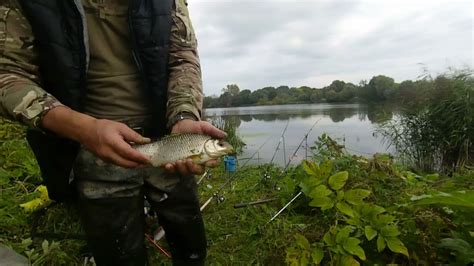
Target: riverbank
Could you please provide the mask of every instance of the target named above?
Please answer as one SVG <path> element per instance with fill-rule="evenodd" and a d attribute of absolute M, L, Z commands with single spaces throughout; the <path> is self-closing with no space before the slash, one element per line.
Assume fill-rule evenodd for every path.
<path fill-rule="evenodd" d="M 286 264 L 305 265 L 306 261 L 318 261 L 322 254 L 322 264 L 340 264 L 342 260 L 356 260 L 360 263 L 437 264 L 442 264 L 455 261 L 466 264 L 472 262 L 474 207 L 474 171 L 464 170 L 449 177 L 438 174 L 423 174 L 411 172 L 402 165 L 395 164 L 391 157 L 378 155 L 369 159 L 346 154 L 342 147 L 326 139 L 321 139 L 309 158 L 310 163 L 288 169 L 287 174 L 281 174 L 281 168 L 263 165 L 240 168 L 235 175 L 226 174 L 221 167 L 211 170 L 211 176 L 205 177 L 199 187 L 199 192 L 202 202 L 211 197 L 229 178 L 233 179 L 211 203 L 203 212 L 208 238 L 208 263 L 221 265 Z M 29 214 L 18 206 L 38 196 L 35 190 L 41 181 L 38 168 L 24 140 L 21 127 L 3 120 L 0 124 L 0 198 L 0 243 L 10 247 L 30 260 L 33 265 L 88 265 L 89 253 L 74 205 L 54 204 L 44 210 Z M 152 265 L 170 264 L 169 260 L 153 247 L 148 245 Z M 234 209 L 234 204 L 269 198 L 277 199 L 270 203 L 238 209 Z M 269 219 L 301 190 L 305 192 L 272 222 L 268 223 Z M 375 213 L 362 213 L 362 209 L 374 209 Z"/>

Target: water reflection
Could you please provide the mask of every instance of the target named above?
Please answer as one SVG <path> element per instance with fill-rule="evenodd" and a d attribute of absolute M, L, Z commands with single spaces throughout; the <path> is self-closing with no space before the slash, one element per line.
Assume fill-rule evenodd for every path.
<path fill-rule="evenodd" d="M 270 138 L 269 142 L 257 153 L 258 159 L 255 163 L 263 163 L 268 162 L 274 153 L 282 131 L 288 120 L 290 125 L 285 136 L 285 152 L 288 156 L 293 153 L 307 131 L 316 120 L 320 120 L 315 128 L 308 137 L 308 146 L 313 145 L 318 136 L 325 132 L 345 145 L 351 153 L 368 156 L 378 152 L 387 152 L 387 148 L 379 137 L 374 134 L 374 125 L 393 119 L 393 109 L 388 106 L 357 104 L 313 104 L 311 105 L 293 105 L 223 108 L 206 109 L 204 113 L 206 118 L 212 119 L 218 117 L 236 126 L 239 134 L 247 144 L 243 157 L 247 157 L 254 153 L 263 142 Z M 293 161 L 298 162 L 306 157 L 308 148 L 304 146 Z M 281 164 L 285 161 L 283 147 L 274 162 Z"/>
<path fill-rule="evenodd" d="M 241 121 L 248 122 L 254 120 L 271 122 L 276 120 L 285 121 L 294 118 L 308 118 L 315 115 L 320 115 L 329 117 L 333 123 L 343 122 L 346 119 L 356 116 L 361 122 L 367 119 L 372 123 L 381 123 L 393 119 L 393 107 L 386 105 L 372 105 L 350 104 L 315 104 L 313 105 L 288 105 L 266 106 L 250 107 L 228 108 L 213 108 L 204 110 L 205 116 L 209 118 L 217 117 L 221 117 L 237 126 L 241 125 Z"/>

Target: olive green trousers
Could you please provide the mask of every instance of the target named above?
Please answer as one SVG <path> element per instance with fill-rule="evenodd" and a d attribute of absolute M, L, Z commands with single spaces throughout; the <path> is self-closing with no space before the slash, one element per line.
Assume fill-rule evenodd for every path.
<path fill-rule="evenodd" d="M 206 254 L 206 242 L 204 226 L 199 206 L 194 176 L 182 176 L 168 173 L 160 168 L 146 167 L 134 169 L 127 169 L 103 162 L 87 150 L 81 149 L 76 159 L 73 171 L 79 195 L 79 205 L 82 222 L 97 265 L 147 265 L 144 241 L 145 222 L 144 205 L 144 197 L 149 202 L 152 208 L 157 214 L 160 225 L 164 228 L 172 256 L 173 265 L 203 265 Z"/>

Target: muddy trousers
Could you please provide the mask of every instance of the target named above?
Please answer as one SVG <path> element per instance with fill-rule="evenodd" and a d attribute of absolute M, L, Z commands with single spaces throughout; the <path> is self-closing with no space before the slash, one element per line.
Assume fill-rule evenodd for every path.
<path fill-rule="evenodd" d="M 147 265 L 147 259 L 144 242 L 145 221 L 144 212 L 144 196 L 158 215 L 159 223 L 165 230 L 174 265 L 203 265 L 206 254 L 206 239 L 196 191 L 196 183 L 193 176 L 181 177 L 166 173 L 160 169 L 154 168 L 126 169 L 104 163 L 85 150 L 81 150 L 74 166 L 74 172 L 79 194 L 79 205 L 82 222 L 97 265 Z"/>

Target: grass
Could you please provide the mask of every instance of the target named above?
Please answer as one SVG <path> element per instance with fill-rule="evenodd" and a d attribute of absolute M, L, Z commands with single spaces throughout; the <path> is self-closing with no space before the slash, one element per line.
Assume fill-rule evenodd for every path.
<path fill-rule="evenodd" d="M 198 189 L 202 202 L 213 196 L 217 189 L 231 177 L 232 181 L 222 191 L 223 203 L 213 199 L 210 205 L 203 211 L 208 241 L 208 265 L 285 265 L 287 249 L 295 244 L 295 234 L 304 235 L 310 243 L 319 242 L 336 217 L 331 211 L 323 211 L 308 206 L 310 199 L 301 197 L 270 224 L 266 222 L 296 193 L 299 180 L 306 178 L 302 167 L 291 168 L 287 176 L 279 179 L 281 169 L 273 166 L 262 165 L 245 167 L 232 176 L 224 172 L 222 166 L 211 170 L 211 178 L 205 178 Z M 463 234 L 474 231 L 471 217 L 458 215 L 457 209 L 432 206 L 410 206 L 410 196 L 434 193 L 438 191 L 474 190 L 474 172 L 466 170 L 455 173 L 453 177 L 441 177 L 431 181 L 425 175 L 408 172 L 404 165 L 397 165 L 390 157 L 379 155 L 369 159 L 342 154 L 340 146 L 332 149 L 320 144 L 317 160 L 330 157 L 334 163 L 334 171 L 348 171 L 351 177 L 347 185 L 352 188 L 363 188 L 371 191 L 369 201 L 381 205 L 394 215 L 401 232 L 400 238 L 409 250 L 410 258 L 388 252 L 378 253 L 370 243 L 362 243 L 368 258 L 367 264 L 377 263 L 425 264 L 447 264 L 455 258 L 456 251 L 440 247 L 441 240 L 446 238 L 463 239 L 472 247 L 473 238 Z M 39 194 L 35 190 L 41 181 L 38 168 L 24 139 L 23 128 L 9 121 L 0 121 L 0 226 L 0 243 L 9 246 L 22 255 L 28 257 L 33 265 L 90 265 L 90 254 L 83 238 L 84 234 L 78 220 L 76 207 L 62 204 L 54 204 L 44 210 L 30 214 L 23 211 L 18 205 L 34 198 Z M 171 265 L 170 261 L 148 244 L 151 265 Z M 234 204 L 274 197 L 278 200 L 265 204 L 235 209 Z M 263 178 L 267 168 L 270 174 L 270 179 Z M 326 259 L 323 264 L 330 264 L 326 251 Z"/>

